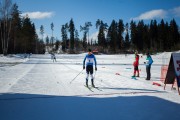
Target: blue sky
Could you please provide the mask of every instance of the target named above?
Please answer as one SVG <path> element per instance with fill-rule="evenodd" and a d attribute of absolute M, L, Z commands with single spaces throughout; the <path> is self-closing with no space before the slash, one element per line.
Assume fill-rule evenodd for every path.
<path fill-rule="evenodd" d="M 51 36 L 51 29 L 50 25 L 53 21 L 54 25 L 54 36 L 61 40 L 61 26 L 66 23 L 70 21 L 72 17 L 76 28 L 79 32 L 79 33 L 81 39 L 83 33 L 79 31 L 80 29 L 80 25 L 84 25 L 85 22 L 92 22 L 93 26 L 90 29 L 90 36 L 95 39 L 98 30 L 95 28 L 95 24 L 98 18 L 102 20 L 109 25 L 110 25 L 113 19 L 117 21 L 120 19 L 122 19 L 124 23 L 129 23 L 132 19 L 138 22 L 140 20 L 144 20 L 145 23 L 149 23 L 150 19 L 155 19 L 159 22 L 162 18 L 168 22 L 174 18 L 180 27 L 180 0 L 12 0 L 17 3 L 19 7 L 19 9 L 22 13 L 22 15 L 28 14 L 31 19 L 35 24 L 38 35 L 39 33 L 39 29 L 42 24 L 45 30 L 45 36 Z"/>

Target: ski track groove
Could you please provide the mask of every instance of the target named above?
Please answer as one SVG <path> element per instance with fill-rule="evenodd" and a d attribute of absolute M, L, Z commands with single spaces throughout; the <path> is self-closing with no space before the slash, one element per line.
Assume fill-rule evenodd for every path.
<path fill-rule="evenodd" d="M 27 71 L 22 71 L 24 72 L 20 73 L 18 77 L 12 79 L 10 83 L 8 83 L 12 85 L 9 85 L 5 91 L 2 92 L 7 92 L 11 91 L 12 88 L 17 84 L 18 84 L 19 81 L 30 71 L 31 71 L 31 68 L 32 70 L 35 66 L 35 64 L 33 65 L 27 69 L 25 70 Z M 19 68 L 17 67 L 21 68 L 18 66 L 22 66 L 22 67 L 26 65 L 24 64 L 19 64 L 15 66 L 14 67 L 13 65 L 11 70 L 12 70 L 16 69 L 16 67 Z M 29 60 L 25 62 L 26 63 L 30 62 L 29 61 Z M 16 72 L 19 72 L 17 69 Z M 6 86 L 7 86 L 7 85 L 6 84 Z"/>

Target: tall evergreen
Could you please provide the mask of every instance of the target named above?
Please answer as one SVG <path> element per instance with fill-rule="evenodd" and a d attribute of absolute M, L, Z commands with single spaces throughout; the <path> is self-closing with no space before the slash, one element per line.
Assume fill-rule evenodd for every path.
<path fill-rule="evenodd" d="M 24 54 L 25 53 L 29 52 L 29 50 L 30 44 L 29 46 L 30 42 L 31 38 L 30 39 L 31 30 L 30 30 L 32 26 L 31 27 L 31 22 L 28 16 L 27 15 L 24 19 L 23 17 L 22 24 L 22 34 L 21 38 L 22 36 L 21 46 L 21 50 Z"/>
<path fill-rule="evenodd" d="M 137 49 L 138 40 L 137 35 L 137 30 L 136 23 L 132 20 L 130 23 L 130 27 L 131 33 L 130 34 L 131 42 L 131 46 L 135 49 Z"/>
<path fill-rule="evenodd" d="M 46 36 L 46 46 L 48 46 L 50 41 L 48 36 Z"/>
<path fill-rule="evenodd" d="M 164 50 L 164 42 L 166 41 L 164 41 L 166 37 L 165 28 L 165 24 L 163 18 L 158 26 L 158 39 L 157 48 L 159 48 L 159 52 L 160 51 Z"/>
<path fill-rule="evenodd" d="M 38 42 L 36 38 L 36 34 L 35 27 L 34 23 L 31 23 L 30 19 L 27 15 L 22 21 L 22 32 L 21 30 L 22 35 L 21 36 L 22 38 L 20 44 L 21 42 L 21 52 L 28 53 L 35 53 L 35 48 L 36 50 L 38 49 L 37 46 L 37 42 Z"/>
<path fill-rule="evenodd" d="M 87 48 L 87 32 L 84 32 L 83 37 L 83 47 L 85 51 Z"/>
<path fill-rule="evenodd" d="M 116 24 L 115 20 L 113 20 L 108 30 L 108 35 L 107 33 L 109 44 L 110 44 L 110 48 L 113 53 L 116 53 L 117 49 L 117 45 L 118 47 L 117 42 L 117 38 L 118 40 L 117 33 L 118 35 L 117 30 L 117 22 Z"/>
<path fill-rule="evenodd" d="M 61 31 L 62 41 L 62 50 L 65 51 L 66 51 L 67 48 L 68 50 L 68 32 L 67 34 L 68 27 L 68 23 L 64 24 L 66 25 L 62 25 Z"/>
<path fill-rule="evenodd" d="M 43 40 L 44 32 L 44 26 L 42 24 L 40 27 L 40 33 L 42 37 L 42 41 Z"/>
<path fill-rule="evenodd" d="M 129 31 L 129 27 L 128 23 L 126 23 L 125 28 L 126 33 L 125 38 L 124 48 L 127 49 L 129 49 L 130 45 Z"/>
<path fill-rule="evenodd" d="M 172 48 L 168 46 L 171 44 L 170 43 L 169 36 L 169 26 L 168 22 L 166 22 L 164 28 L 164 33 L 166 33 L 164 39 L 163 48 L 165 49 L 162 51 L 168 51 Z"/>
<path fill-rule="evenodd" d="M 54 26 L 53 22 L 49 25 L 51 26 L 52 33 L 51 40 L 51 44 L 53 48 L 54 40 L 53 32 L 54 30 Z"/>
<path fill-rule="evenodd" d="M 124 26 L 123 21 L 121 18 L 118 23 L 117 34 L 117 38 L 118 36 L 117 41 L 118 49 L 122 50 L 123 46 L 123 40 L 124 42 L 123 38 Z"/>
<path fill-rule="evenodd" d="M 31 53 L 36 53 L 35 48 L 36 50 L 36 42 L 40 41 L 39 40 L 37 36 L 38 36 L 36 32 L 36 28 L 34 23 L 30 24 L 32 25 L 32 29 L 31 33 L 32 31 L 31 36 L 31 40 L 32 38 L 31 43 L 31 48 L 30 51 L 31 49 Z M 43 43 L 43 49 L 42 47 L 43 50 L 43 54 L 45 51 L 45 45 L 43 40 L 42 39 Z"/>
<path fill-rule="evenodd" d="M 138 22 L 137 29 L 137 39 L 136 40 L 137 44 L 136 42 L 137 48 L 138 50 L 142 51 L 143 49 L 144 42 L 143 37 L 144 31 L 143 33 L 144 29 L 144 24 L 143 20 L 142 20 Z"/>
<path fill-rule="evenodd" d="M 80 47 L 79 44 L 79 37 L 78 30 L 75 30 L 75 47 L 76 51 L 77 51 L 81 50 L 78 48 Z"/>
<path fill-rule="evenodd" d="M 71 19 L 69 25 L 70 39 L 70 53 L 74 53 L 74 49 L 75 37 L 74 39 L 75 35 L 74 37 L 75 28 L 74 24 L 73 19 Z"/>
<path fill-rule="evenodd" d="M 83 31 L 83 45 L 85 51 L 87 47 L 87 45 L 90 43 L 89 38 L 89 30 L 92 25 L 91 22 L 85 22 L 85 25 L 84 26 L 80 26 L 80 31 Z M 87 38 L 88 38 L 88 39 L 87 40 Z"/>
<path fill-rule="evenodd" d="M 174 19 L 170 21 L 170 30 L 169 28 L 170 32 L 170 38 L 169 38 L 171 41 L 171 45 L 174 49 L 175 47 L 176 46 L 179 41 L 180 43 L 179 38 L 179 36 L 178 25 L 177 25 L 175 20 Z M 177 49 L 178 51 L 178 48 Z"/>
<path fill-rule="evenodd" d="M 142 41 L 143 39 L 143 46 L 142 51 L 143 49 L 147 51 L 147 50 L 151 50 L 151 46 L 149 45 L 151 45 L 149 35 L 149 26 L 148 25 L 144 25 L 143 30 Z"/>
<path fill-rule="evenodd" d="M 107 48 L 107 42 L 105 36 L 105 32 L 107 31 L 107 27 L 108 27 L 107 23 L 105 23 L 101 20 L 99 18 L 96 22 L 96 29 L 99 29 L 98 38 L 98 44 L 100 47 L 101 45 L 103 52 L 106 46 Z"/>
<path fill-rule="evenodd" d="M 151 50 L 152 49 L 153 49 L 157 48 L 158 36 L 158 30 L 157 21 L 155 20 L 151 20 L 150 24 L 149 33 L 149 38 L 150 42 L 149 42 Z"/>
<path fill-rule="evenodd" d="M 17 4 L 13 4 L 12 11 L 12 23 L 11 36 L 9 48 L 9 53 L 16 53 L 21 51 L 17 51 L 19 50 L 19 41 L 21 38 L 21 29 L 22 25 L 21 24 L 20 11 L 18 10 L 18 6 Z"/>

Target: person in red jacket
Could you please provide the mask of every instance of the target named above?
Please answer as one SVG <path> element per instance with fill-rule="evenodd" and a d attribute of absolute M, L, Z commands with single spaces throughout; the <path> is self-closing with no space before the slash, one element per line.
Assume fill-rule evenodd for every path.
<path fill-rule="evenodd" d="M 133 64 L 134 68 L 134 75 L 131 77 L 140 77 L 139 76 L 139 68 L 138 70 L 139 62 L 139 56 L 137 52 L 135 52 L 135 60 Z M 137 72 L 137 76 L 136 76 L 136 72 Z"/>

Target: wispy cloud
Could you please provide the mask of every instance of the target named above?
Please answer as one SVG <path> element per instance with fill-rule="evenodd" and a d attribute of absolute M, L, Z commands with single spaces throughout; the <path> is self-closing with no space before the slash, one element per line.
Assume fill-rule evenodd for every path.
<path fill-rule="evenodd" d="M 166 10 L 161 9 L 148 11 L 139 15 L 139 16 L 132 18 L 130 19 L 133 20 L 131 19 L 136 20 L 148 20 L 161 18 L 161 19 L 169 17 L 173 18 L 178 17 L 180 17 L 180 6 L 170 9 Z"/>
<path fill-rule="evenodd" d="M 26 12 L 21 14 L 23 18 L 24 17 L 25 17 L 27 14 L 29 18 L 34 19 L 40 19 L 51 18 L 54 14 L 54 12 L 42 12 L 36 11 L 38 12 Z"/>
<path fill-rule="evenodd" d="M 180 6 L 175 8 L 174 8 L 171 10 L 169 11 L 176 17 L 180 17 Z"/>
<path fill-rule="evenodd" d="M 167 11 L 166 11 L 162 9 L 157 9 L 159 10 L 153 10 L 143 13 L 139 16 L 131 19 L 135 20 L 148 20 L 158 18 L 165 18 L 167 15 Z"/>

